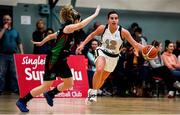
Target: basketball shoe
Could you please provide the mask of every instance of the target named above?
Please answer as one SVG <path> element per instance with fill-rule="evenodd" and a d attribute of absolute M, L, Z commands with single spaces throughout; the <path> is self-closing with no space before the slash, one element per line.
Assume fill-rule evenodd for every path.
<path fill-rule="evenodd" d="M 179 81 L 175 81 L 177 82 L 174 82 L 173 86 L 179 90 L 180 90 L 180 82 Z"/>
<path fill-rule="evenodd" d="M 47 92 L 43 94 L 48 104 L 48 105 L 52 107 L 53 105 L 53 99 Z"/>
<path fill-rule="evenodd" d="M 167 97 L 170 98 L 175 98 L 175 92 L 173 91 L 169 91 Z"/>
<path fill-rule="evenodd" d="M 16 103 L 16 105 L 19 109 L 21 112 L 29 112 L 29 109 L 27 107 L 26 103 L 25 103 L 21 100 L 19 99 Z"/>
<path fill-rule="evenodd" d="M 88 105 L 92 104 L 92 103 L 97 101 L 97 90 L 91 89 L 89 89 L 88 92 L 88 96 L 85 100 L 85 103 Z"/>

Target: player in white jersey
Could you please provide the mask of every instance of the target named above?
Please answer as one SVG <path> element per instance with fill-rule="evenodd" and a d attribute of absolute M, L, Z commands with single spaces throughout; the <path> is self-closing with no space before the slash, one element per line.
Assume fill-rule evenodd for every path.
<path fill-rule="evenodd" d="M 120 50 L 123 40 L 125 40 L 125 39 L 135 48 L 137 52 L 142 49 L 143 45 L 140 44 L 135 41 L 132 37 L 128 30 L 125 29 L 118 25 L 119 21 L 119 16 L 117 12 L 116 11 L 112 11 L 108 13 L 107 19 L 108 23 L 107 26 L 101 25 L 93 32 L 89 35 L 88 36 L 77 49 L 76 52 L 77 54 L 81 54 L 81 51 L 88 42 L 94 38 L 94 36 L 98 35 L 102 35 L 102 41 L 101 39 L 102 44 L 100 48 L 99 46 L 96 50 L 97 56 L 95 63 L 96 65 L 96 70 L 93 77 L 93 89 L 89 89 L 88 92 L 88 98 L 86 99 L 86 103 L 89 104 L 92 102 L 96 102 L 97 100 L 97 90 L 100 89 L 104 82 L 110 74 L 114 69 L 117 64 L 119 56 Z"/>

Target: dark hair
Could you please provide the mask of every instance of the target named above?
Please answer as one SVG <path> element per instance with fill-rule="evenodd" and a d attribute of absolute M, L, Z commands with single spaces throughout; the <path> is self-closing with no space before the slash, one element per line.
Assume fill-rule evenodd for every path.
<path fill-rule="evenodd" d="M 131 24 L 131 28 L 139 27 L 138 23 L 134 22 Z"/>
<path fill-rule="evenodd" d="M 157 47 L 158 45 L 158 48 L 160 44 L 161 43 L 155 40 L 153 40 L 151 44 L 152 45 L 155 47 Z"/>
<path fill-rule="evenodd" d="M 134 32 L 142 33 L 142 28 L 141 27 L 137 27 Z"/>
<path fill-rule="evenodd" d="M 100 43 L 97 39 L 93 39 L 92 41 L 91 39 L 91 43 L 95 41 L 99 44 L 98 45 L 99 47 Z"/>
<path fill-rule="evenodd" d="M 48 34 L 48 31 L 52 31 L 53 34 L 54 32 L 55 31 L 51 28 L 47 28 L 45 32 L 45 36 L 49 35 Z"/>
<path fill-rule="evenodd" d="M 81 17 L 79 13 L 77 11 L 73 10 L 74 13 L 73 18 L 75 20 L 79 20 Z"/>
<path fill-rule="evenodd" d="M 174 43 L 173 42 L 169 40 L 165 40 L 165 52 L 166 50 L 166 49 L 169 45 L 170 43 Z"/>
<path fill-rule="evenodd" d="M 172 43 L 170 40 L 165 40 L 165 48 L 168 47 L 169 44 Z"/>
<path fill-rule="evenodd" d="M 180 40 L 177 40 L 176 43 L 176 48 L 180 48 Z"/>
<path fill-rule="evenodd" d="M 36 23 L 36 29 L 39 29 L 38 24 L 41 22 L 43 22 L 44 26 L 45 24 L 45 23 L 43 19 L 39 19 Z"/>
<path fill-rule="evenodd" d="M 109 19 L 110 15 L 113 14 L 117 14 L 119 18 L 119 14 L 114 10 L 112 12 L 111 10 L 108 14 L 107 18 Z"/>

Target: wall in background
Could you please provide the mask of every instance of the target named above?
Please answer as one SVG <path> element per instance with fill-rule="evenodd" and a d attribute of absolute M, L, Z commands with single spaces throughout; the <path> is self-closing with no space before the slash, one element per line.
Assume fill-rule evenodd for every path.
<path fill-rule="evenodd" d="M 149 43 L 153 40 L 155 39 L 159 40 L 163 42 L 167 39 L 172 39 L 170 40 L 175 41 L 180 38 L 179 37 L 179 32 L 180 24 L 179 19 L 180 21 L 180 14 L 178 13 L 169 13 L 151 12 L 122 10 L 117 10 L 120 14 L 120 23 L 123 27 L 128 28 L 132 22 L 136 22 L 143 28 L 143 32 L 145 36 L 147 36 Z M 24 47 L 25 51 L 25 53 L 32 53 L 32 49 L 33 47 L 30 41 L 32 37 L 32 33 L 35 29 L 35 26 L 36 22 L 39 18 L 43 18 L 46 22 L 47 18 L 46 16 L 39 15 L 39 5 L 31 4 L 16 4 L 18 5 L 13 7 L 13 16 L 14 26 L 20 33 L 23 40 Z M 99 21 L 103 24 L 106 24 L 106 16 L 109 10 L 111 9 L 102 9 L 99 16 L 87 27 L 83 30 L 87 31 L 87 29 L 91 27 L 95 21 Z M 84 18 L 88 16 L 93 13 L 94 13 L 95 8 L 84 8 L 80 7 L 75 9 L 77 9 L 77 11 L 81 12 L 82 18 Z M 30 16 L 31 18 L 31 24 L 29 25 L 25 25 L 21 24 L 21 16 Z M 58 30 L 59 24 L 55 18 L 53 16 L 53 24 L 52 26 L 54 30 Z M 59 7 L 56 7 L 54 10 L 57 16 L 59 13 Z"/>
<path fill-rule="evenodd" d="M 180 1 L 178 0 L 76 0 L 76 6 L 78 7 L 95 8 L 98 3 L 99 6 L 100 4 L 102 8 L 109 9 L 113 9 L 130 10 L 147 11 L 164 12 L 173 12 L 177 13 L 178 11 L 180 14 L 180 6 L 179 8 Z M 1 4 L 14 4 L 21 3 L 38 4 L 46 4 L 48 0 L 1 0 L 0 3 Z M 58 4 L 56 5 L 61 6 L 65 4 L 71 3 L 71 0 L 59 0 Z"/>

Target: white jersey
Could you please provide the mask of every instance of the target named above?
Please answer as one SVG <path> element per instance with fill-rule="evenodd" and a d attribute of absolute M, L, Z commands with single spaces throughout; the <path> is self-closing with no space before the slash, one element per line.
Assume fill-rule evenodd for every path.
<path fill-rule="evenodd" d="M 103 36 L 102 37 L 102 44 L 100 48 L 105 51 L 112 54 L 119 54 L 120 52 L 120 48 L 123 42 L 122 38 L 121 37 L 119 29 L 120 27 L 118 26 L 117 30 L 113 33 L 110 32 L 109 27 L 109 25 L 104 32 Z"/>

